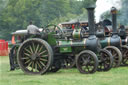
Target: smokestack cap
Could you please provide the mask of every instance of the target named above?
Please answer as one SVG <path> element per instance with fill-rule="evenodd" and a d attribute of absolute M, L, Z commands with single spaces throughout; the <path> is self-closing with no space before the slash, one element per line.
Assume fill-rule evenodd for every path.
<path fill-rule="evenodd" d="M 95 8 L 95 6 L 88 6 L 90 7 L 86 7 L 86 9 L 90 9 L 94 10 Z"/>
<path fill-rule="evenodd" d="M 118 13 L 117 12 L 117 9 L 114 7 L 111 8 L 111 13 L 114 14 Z"/>

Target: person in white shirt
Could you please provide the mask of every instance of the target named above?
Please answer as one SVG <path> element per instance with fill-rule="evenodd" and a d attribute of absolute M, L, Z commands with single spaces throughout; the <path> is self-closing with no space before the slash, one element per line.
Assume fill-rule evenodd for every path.
<path fill-rule="evenodd" d="M 27 25 L 27 30 L 29 34 L 39 34 L 40 32 L 37 26 L 33 25 L 32 22 L 32 20 L 29 25 L 28 27 Z"/>

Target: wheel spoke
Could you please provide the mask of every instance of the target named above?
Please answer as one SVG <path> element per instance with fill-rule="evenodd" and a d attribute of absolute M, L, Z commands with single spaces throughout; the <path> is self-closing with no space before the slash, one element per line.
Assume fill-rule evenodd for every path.
<path fill-rule="evenodd" d="M 112 54 L 112 55 L 116 54 L 116 53 L 113 49 Z"/>
<path fill-rule="evenodd" d="M 46 50 L 45 50 L 42 52 L 38 54 L 41 55 L 45 53 L 46 52 L 48 51 Z"/>
<path fill-rule="evenodd" d="M 25 64 L 29 63 L 30 61 L 30 59 L 26 61 Z"/>
<path fill-rule="evenodd" d="M 48 60 L 40 58 L 41 61 L 48 61 Z"/>
<path fill-rule="evenodd" d="M 35 53 L 37 53 L 39 48 L 39 43 L 36 48 Z"/>
<path fill-rule="evenodd" d="M 40 61 L 40 62 L 45 68 L 45 64 L 44 63 Z"/>
<path fill-rule="evenodd" d="M 28 57 L 25 57 L 23 58 L 20 59 L 26 60 L 30 58 Z"/>
<path fill-rule="evenodd" d="M 37 62 L 36 64 L 37 60 L 35 63 L 35 70 L 38 71 L 37 66 Z"/>
<path fill-rule="evenodd" d="M 42 45 L 38 52 L 40 53 L 41 49 L 42 51 L 43 46 Z"/>
<path fill-rule="evenodd" d="M 31 55 L 27 53 L 23 53 L 29 57 L 31 56 Z"/>
<path fill-rule="evenodd" d="M 38 65 L 40 69 L 42 69 L 40 64 L 39 64 L 37 60 L 37 65 Z"/>
<path fill-rule="evenodd" d="M 67 68 L 69 64 L 67 60 L 65 59 L 66 64 L 65 62 L 66 65 L 66 69 Z"/>
<path fill-rule="evenodd" d="M 89 72 L 89 67 L 87 66 L 86 67 L 86 68 Z"/>
<path fill-rule="evenodd" d="M 64 64 L 67 69 L 67 62 L 65 58 L 64 60 Z"/>
<path fill-rule="evenodd" d="M 40 56 L 43 57 L 48 57 L 48 55 L 42 55 L 44 56 Z"/>
<path fill-rule="evenodd" d="M 33 48 L 33 52 L 35 52 L 35 46 L 33 42 L 32 44 Z"/>
<path fill-rule="evenodd" d="M 107 50 L 112 54 L 112 50 L 110 49 Z"/>
<path fill-rule="evenodd" d="M 115 57 L 119 54 L 114 53 L 116 54 L 113 54 L 113 57 Z"/>
<path fill-rule="evenodd" d="M 93 63 L 88 63 L 89 66 L 93 66 L 95 64 Z"/>
<path fill-rule="evenodd" d="M 30 67 L 31 63 L 32 65 L 32 60 L 28 65 L 27 67 Z"/>
<path fill-rule="evenodd" d="M 82 57 L 82 60 L 85 61 L 84 57 Z"/>
<path fill-rule="evenodd" d="M 34 62 L 32 62 L 32 70 L 31 70 L 33 73 L 34 66 Z"/>
<path fill-rule="evenodd" d="M 29 47 L 32 53 L 34 53 L 30 44 Z"/>
<path fill-rule="evenodd" d="M 25 47 L 25 51 L 26 51 L 31 54 L 33 53 L 31 52 L 27 49 Z"/>

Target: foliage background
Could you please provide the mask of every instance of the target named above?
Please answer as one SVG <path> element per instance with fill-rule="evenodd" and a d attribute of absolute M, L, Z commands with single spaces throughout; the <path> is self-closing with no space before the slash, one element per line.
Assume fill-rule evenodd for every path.
<path fill-rule="evenodd" d="M 33 21 L 33 24 L 37 25 L 39 27 L 45 26 L 48 24 L 53 23 L 51 24 L 56 24 L 67 21 L 76 20 L 80 19 L 78 20 L 86 21 L 87 19 L 87 12 L 85 8 L 90 5 L 95 5 L 96 0 L 0 0 L 0 39 L 4 39 L 9 40 L 11 39 L 11 32 L 13 32 L 17 30 L 26 29 L 26 28 L 30 21 Z M 119 17 L 120 15 L 119 20 L 121 23 L 126 25 L 128 23 L 128 19 L 126 18 L 124 18 L 128 16 L 128 8 L 127 3 L 128 5 L 128 0 L 122 0 L 122 9 L 120 10 Z M 111 15 L 107 12 L 102 15 L 103 18 L 109 18 L 110 16 Z"/>
<path fill-rule="evenodd" d="M 0 0 L 0 38 L 6 39 L 7 40 L 11 39 L 10 33 L 16 30 L 22 29 L 26 29 L 27 26 L 30 21 L 33 21 L 33 24 L 38 25 L 36 26 L 41 27 L 51 23 L 56 24 L 57 24 L 64 21 L 69 21 L 73 19 L 77 19 L 78 16 L 82 16 L 82 14 L 87 14 L 83 4 L 83 2 L 90 1 L 88 0 L 83 1 L 71 0 Z M 80 18 L 85 20 L 87 19 L 85 18 Z M 95 0 L 91 0 L 91 2 L 93 1 Z M 88 2 L 87 4 L 89 4 Z"/>

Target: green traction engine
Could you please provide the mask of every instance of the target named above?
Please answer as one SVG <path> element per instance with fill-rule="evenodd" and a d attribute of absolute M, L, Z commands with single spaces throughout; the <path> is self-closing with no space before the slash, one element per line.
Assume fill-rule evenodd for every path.
<path fill-rule="evenodd" d="M 19 46 L 17 52 L 17 60 L 19 67 L 24 73 L 29 74 L 43 74 L 47 72 L 57 72 L 61 67 L 62 69 L 62 65 L 65 60 L 69 63 L 72 64 L 72 62 L 75 62 L 77 68 L 80 72 L 81 73 L 86 74 L 90 74 L 96 72 L 97 70 L 100 71 L 107 71 L 111 69 L 113 63 L 113 59 L 112 54 L 108 51 L 104 49 L 101 49 L 100 41 L 99 40 L 96 36 L 95 34 L 94 21 L 94 9 L 92 6 L 91 8 L 87 8 L 88 12 L 89 28 L 89 36 L 87 37 L 85 37 L 84 29 L 79 26 L 79 22 L 75 27 L 75 28 L 72 32 L 68 32 L 68 30 L 66 30 L 62 29 L 55 25 L 50 25 L 43 29 L 41 33 L 37 38 L 37 36 L 33 37 L 27 37 Z"/>
<path fill-rule="evenodd" d="M 121 48 L 122 42 L 121 44 L 121 39 L 118 35 L 117 33 L 116 22 L 116 18 L 115 20 L 116 16 L 117 15 L 115 15 L 117 11 L 116 10 L 113 6 L 111 10 L 112 16 L 112 20 L 113 20 L 112 24 L 113 32 L 111 36 L 103 38 L 102 40 L 102 37 L 100 42 L 103 48 L 105 47 L 105 49 L 109 50 L 112 54 L 114 58 L 114 60 L 113 67 L 117 67 L 120 66 L 120 65 L 122 61 L 122 55 L 119 49 Z"/>
<path fill-rule="evenodd" d="M 114 63 L 113 67 L 118 67 L 121 63 L 125 65 L 128 63 L 128 54 L 127 56 L 128 52 L 128 46 L 126 46 L 127 44 L 127 37 L 124 38 L 120 37 L 120 35 L 117 30 L 117 20 L 116 19 L 117 11 L 115 7 L 112 7 L 111 11 L 112 15 L 112 33 L 108 35 L 105 35 L 108 37 L 104 38 L 100 38 L 101 40 L 101 44 L 103 48 L 105 47 L 109 50 L 110 50 L 114 58 Z M 114 50 L 113 51 L 108 48 L 109 47 L 111 46 L 113 48 L 113 46 L 116 46 L 114 48 L 117 47 L 115 50 L 115 52 L 113 52 Z M 118 48 L 121 52 L 121 53 L 118 51 L 116 53 L 116 49 Z M 121 55 L 119 54 L 122 54 L 122 58 Z M 108 47 L 106 47 L 107 45 Z"/>

